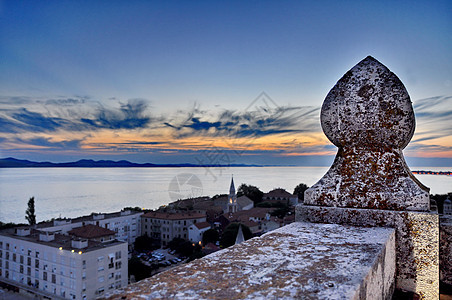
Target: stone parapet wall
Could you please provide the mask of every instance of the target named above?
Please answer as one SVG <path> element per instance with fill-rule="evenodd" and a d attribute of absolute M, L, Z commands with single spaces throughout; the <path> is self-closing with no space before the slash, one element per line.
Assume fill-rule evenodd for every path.
<path fill-rule="evenodd" d="M 113 299 L 162 298 L 179 299 L 267 299 L 271 298 L 298 299 L 391 299 L 395 284 L 395 230 L 390 228 L 362 228 L 333 224 L 320 224 L 296 222 L 261 236 L 220 251 L 131 285 L 109 297 Z"/>
<path fill-rule="evenodd" d="M 440 218 L 440 280 L 447 284 L 452 285 L 452 216 L 444 216 Z"/>
<path fill-rule="evenodd" d="M 419 294 L 422 299 L 438 299 L 439 295 L 439 218 L 437 213 L 398 211 L 367 209 L 312 206 L 304 205 L 300 205 L 296 207 L 296 221 L 300 221 L 322 223 L 347 224 L 357 226 L 366 226 L 391 227 L 396 229 L 396 251 L 397 265 L 396 288 L 398 288 Z"/>

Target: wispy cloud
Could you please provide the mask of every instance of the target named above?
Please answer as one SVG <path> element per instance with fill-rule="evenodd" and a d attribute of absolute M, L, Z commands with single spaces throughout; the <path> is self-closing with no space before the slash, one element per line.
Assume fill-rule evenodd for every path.
<path fill-rule="evenodd" d="M 106 154 L 149 153 L 161 155 L 203 155 L 209 152 L 220 151 L 227 154 L 284 156 L 327 155 L 335 154 L 336 149 L 323 135 L 319 118 L 320 107 L 302 106 L 282 106 L 257 103 L 241 110 L 218 108 L 211 110 L 204 109 L 199 105 L 184 109 L 179 109 L 160 116 L 152 112 L 148 101 L 144 99 L 133 99 L 126 101 L 111 98 L 108 103 L 102 103 L 85 96 L 37 99 L 27 97 L 0 97 L 0 150 L 12 152 L 17 151 L 37 151 L 53 153 L 89 153 Z M 452 97 L 441 96 L 414 101 L 417 125 L 416 133 L 405 151 L 409 156 L 452 156 L 452 128 L 450 120 L 452 116 Z"/>
<path fill-rule="evenodd" d="M 141 99 L 133 99 L 123 103 L 119 102 L 119 108 L 108 108 L 98 102 L 90 103 L 86 103 L 86 98 L 75 98 L 38 100 L 34 100 L 23 97 L 12 97 L 8 99 L 2 98 L 2 103 L 11 107 L 0 109 L 0 131 L 9 133 L 32 132 L 78 131 L 105 129 L 134 129 L 145 128 L 151 122 L 151 118 L 147 114 L 147 103 Z M 27 107 L 22 107 L 23 104 L 27 104 Z"/>
<path fill-rule="evenodd" d="M 231 110 L 225 110 L 215 113 L 210 113 L 203 111 L 198 108 L 193 108 L 191 111 L 183 112 L 187 117 L 182 116 L 173 121 L 165 122 L 165 125 L 174 129 L 174 135 L 179 138 L 192 136 L 231 137 L 260 137 L 281 134 L 289 134 L 307 132 L 319 131 L 320 127 L 318 121 L 319 107 L 287 107 L 277 107 L 273 109 L 247 111 Z"/>

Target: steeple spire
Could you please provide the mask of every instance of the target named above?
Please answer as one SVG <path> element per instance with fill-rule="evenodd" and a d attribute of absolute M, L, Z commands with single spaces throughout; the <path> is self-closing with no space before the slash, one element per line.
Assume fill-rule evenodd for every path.
<path fill-rule="evenodd" d="M 235 188 L 233 178 L 233 177 L 232 175 L 230 189 L 229 193 L 230 195 L 235 194 Z"/>
<path fill-rule="evenodd" d="M 235 190 L 234 182 L 232 176 L 231 181 L 231 182 L 228 200 L 228 212 L 230 213 L 234 213 L 238 211 L 237 198 Z"/>

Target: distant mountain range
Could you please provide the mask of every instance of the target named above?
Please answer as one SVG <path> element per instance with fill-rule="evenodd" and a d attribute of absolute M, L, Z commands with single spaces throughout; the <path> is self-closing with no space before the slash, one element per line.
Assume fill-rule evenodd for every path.
<path fill-rule="evenodd" d="M 26 160 L 21 160 L 10 157 L 8 158 L 0 159 L 0 168 L 43 168 L 72 167 L 95 168 L 106 168 L 115 167 L 119 168 L 136 167 L 259 167 L 259 165 L 236 164 L 224 165 L 201 165 L 185 163 L 183 164 L 163 164 L 143 163 L 145 164 L 134 163 L 124 160 L 117 161 L 107 160 L 101 160 L 97 161 L 84 159 L 74 162 L 59 163 L 45 162 L 37 162 Z"/>

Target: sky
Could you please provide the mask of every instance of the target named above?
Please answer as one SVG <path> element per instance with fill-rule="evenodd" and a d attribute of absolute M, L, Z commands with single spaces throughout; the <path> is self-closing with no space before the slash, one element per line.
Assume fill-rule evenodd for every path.
<path fill-rule="evenodd" d="M 337 150 L 325 137 L 320 126 L 320 109 L 325 96 L 344 73 L 369 54 L 375 57 L 399 77 L 406 87 L 413 103 L 417 125 L 415 135 L 404 152 L 409 165 L 452 166 L 452 1 L 4 1 L 0 3 L 0 158 L 11 157 L 40 161 L 62 162 L 83 159 L 105 159 L 160 163 L 303 165 L 329 165 Z"/>

